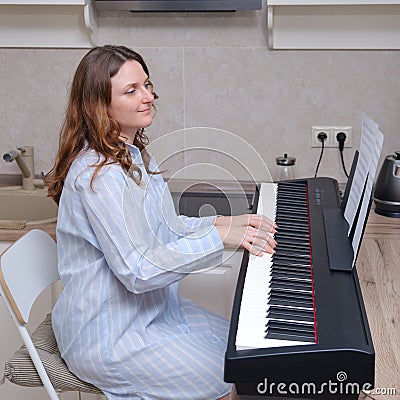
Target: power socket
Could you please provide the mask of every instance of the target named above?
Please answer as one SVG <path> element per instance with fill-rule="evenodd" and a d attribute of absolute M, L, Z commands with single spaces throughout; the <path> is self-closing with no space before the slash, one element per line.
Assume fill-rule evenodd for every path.
<path fill-rule="evenodd" d="M 318 134 L 322 132 L 326 132 L 327 138 L 324 143 L 324 147 L 338 148 L 339 144 L 336 138 L 337 133 L 342 132 L 346 133 L 346 140 L 343 147 L 352 147 L 352 126 L 312 126 L 311 135 L 312 133 L 311 140 L 311 147 L 321 147 L 322 145 L 321 141 L 318 138 Z"/>
<path fill-rule="evenodd" d="M 338 133 L 341 132 L 345 133 L 346 137 L 346 139 L 344 143 L 344 147 L 351 148 L 352 146 L 352 126 L 343 126 L 341 127 L 332 127 L 332 138 L 334 146 L 332 147 L 335 147 L 339 145 L 339 143 L 336 138 Z"/>
<path fill-rule="evenodd" d="M 328 145 L 331 141 L 332 131 L 331 127 L 319 126 L 312 126 L 312 140 L 311 147 L 321 147 L 322 145 L 321 141 L 318 139 L 318 135 L 323 132 L 327 134 L 327 138 L 324 142 L 324 147 L 329 147 Z"/>

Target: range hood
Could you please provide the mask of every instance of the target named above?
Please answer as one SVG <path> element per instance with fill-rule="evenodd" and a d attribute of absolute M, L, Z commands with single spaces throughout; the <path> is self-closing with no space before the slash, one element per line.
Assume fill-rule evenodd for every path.
<path fill-rule="evenodd" d="M 95 2 L 97 10 L 104 11 L 140 11 L 165 12 L 188 11 L 227 11 L 250 10 L 260 10 L 262 7 L 261 0 L 96 0 Z"/>

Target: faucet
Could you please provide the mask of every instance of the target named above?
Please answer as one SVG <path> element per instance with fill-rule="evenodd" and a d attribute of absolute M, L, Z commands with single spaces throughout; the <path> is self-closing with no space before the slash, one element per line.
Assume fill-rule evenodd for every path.
<path fill-rule="evenodd" d="M 3 159 L 7 162 L 11 162 L 15 160 L 22 173 L 22 188 L 25 190 L 33 190 L 37 187 L 44 187 L 45 185 L 44 179 L 35 179 L 34 168 L 34 150 L 32 146 L 26 146 L 13 149 L 4 154 L 3 155 Z"/>

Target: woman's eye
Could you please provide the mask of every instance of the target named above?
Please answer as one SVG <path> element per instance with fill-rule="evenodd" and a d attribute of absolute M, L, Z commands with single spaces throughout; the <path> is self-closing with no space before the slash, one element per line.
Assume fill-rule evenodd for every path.
<path fill-rule="evenodd" d="M 152 89 L 153 85 L 149 82 L 145 84 L 145 87 L 147 90 Z"/>
<path fill-rule="evenodd" d="M 134 94 L 136 91 L 136 89 L 132 88 L 130 89 L 125 93 L 130 94 Z"/>

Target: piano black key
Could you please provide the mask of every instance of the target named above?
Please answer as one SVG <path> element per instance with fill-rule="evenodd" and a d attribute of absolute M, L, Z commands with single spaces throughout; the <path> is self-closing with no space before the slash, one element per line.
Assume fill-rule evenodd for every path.
<path fill-rule="evenodd" d="M 287 331 L 300 332 L 308 333 L 314 335 L 314 324 L 305 323 L 305 322 L 284 321 L 280 321 L 272 320 L 272 319 L 267 322 L 267 329 L 270 330 L 276 329 L 277 330 Z"/>
<path fill-rule="evenodd" d="M 287 205 L 287 206 L 279 208 L 278 213 L 280 215 L 290 216 L 294 216 L 308 220 L 308 214 L 307 209 L 302 206 L 298 205 L 293 206 L 291 205 Z"/>
<path fill-rule="evenodd" d="M 281 256 L 292 256 L 298 258 L 300 257 L 302 260 L 306 259 L 310 262 L 310 252 L 296 247 L 291 248 L 287 246 L 281 246 L 278 241 L 277 244 L 275 248 L 276 253 L 277 253 Z"/>
<path fill-rule="evenodd" d="M 271 276 L 273 277 L 286 278 L 300 278 L 306 280 L 310 282 L 312 281 L 311 276 L 312 275 L 308 272 L 295 272 L 291 271 L 283 270 L 282 269 L 278 270 L 273 267 L 272 266 Z"/>
<path fill-rule="evenodd" d="M 294 243 L 291 241 L 284 240 L 280 240 L 278 241 L 279 238 L 274 239 L 277 240 L 277 245 L 278 249 L 297 250 L 305 253 L 310 254 L 310 251 L 309 246 L 304 243 Z"/>
<path fill-rule="evenodd" d="M 308 219 L 303 217 L 298 217 L 289 215 L 281 214 L 277 214 L 275 220 L 278 226 L 281 224 L 286 222 L 289 226 L 287 227 L 292 226 L 292 229 L 300 229 L 304 230 L 308 232 Z"/>
<path fill-rule="evenodd" d="M 289 334 L 278 332 L 270 332 L 268 331 L 265 336 L 265 338 L 272 339 L 284 340 L 293 341 L 297 341 L 315 343 L 315 338 L 307 335 L 297 335 Z"/>
<path fill-rule="evenodd" d="M 312 283 L 310 282 L 301 282 L 297 281 L 283 280 L 281 279 L 277 280 L 271 279 L 270 283 L 270 287 L 273 289 L 274 288 L 293 289 L 297 288 L 298 289 L 311 291 L 312 289 Z"/>
<path fill-rule="evenodd" d="M 308 265 L 299 265 L 301 264 L 293 265 L 288 264 L 290 263 L 278 262 L 274 260 L 276 262 L 274 262 L 272 267 L 272 271 L 278 271 L 292 273 L 304 273 L 310 275 L 310 266 Z"/>
<path fill-rule="evenodd" d="M 296 284 L 303 284 L 311 286 L 312 284 L 312 280 L 310 275 L 299 276 L 298 274 L 282 273 L 275 273 L 275 271 L 272 271 L 271 276 L 270 282 L 284 282 Z"/>
<path fill-rule="evenodd" d="M 300 235 L 296 234 L 288 234 L 285 232 L 278 230 L 278 231 L 274 236 L 276 241 L 283 241 L 286 243 L 291 243 L 296 244 L 305 245 L 309 246 L 309 239 L 308 235 L 304 235 L 304 234 Z"/>
<path fill-rule="evenodd" d="M 304 299 L 296 299 L 286 296 L 271 294 L 269 297 L 269 304 L 274 305 L 286 306 L 290 306 L 302 308 L 307 308 L 312 309 L 313 307 L 313 303 L 312 299 L 308 300 Z"/>
<path fill-rule="evenodd" d="M 285 202 L 287 206 L 293 205 L 297 205 L 306 206 L 306 202 L 302 195 L 301 194 L 287 193 L 282 192 L 278 189 L 277 197 L 278 201 Z"/>
<path fill-rule="evenodd" d="M 281 266 L 291 266 L 306 269 L 310 269 L 310 264 L 309 260 L 304 260 L 293 257 L 292 259 L 289 257 L 282 256 L 276 253 L 272 256 L 272 258 L 274 265 Z"/>
<path fill-rule="evenodd" d="M 309 301 L 307 300 L 312 300 L 312 297 L 310 292 L 306 290 L 295 289 L 289 288 L 291 289 L 281 288 L 275 288 L 271 293 L 271 294 L 283 296 L 293 298 L 293 299 L 304 300 Z"/>
<path fill-rule="evenodd" d="M 286 204 L 285 203 L 284 201 L 277 209 L 278 209 L 278 212 L 293 212 L 297 214 L 306 215 L 308 216 L 308 212 L 307 207 L 305 204 L 294 204 L 290 203 Z"/>
<path fill-rule="evenodd" d="M 313 324 L 304 324 L 292 322 L 285 322 L 270 320 L 267 325 L 266 330 L 266 337 L 271 338 L 271 335 L 284 335 L 292 338 L 289 340 L 297 340 L 302 341 L 307 338 L 314 341 L 315 337 L 314 328 Z"/>
<path fill-rule="evenodd" d="M 303 310 L 290 308 L 288 307 L 270 306 L 267 312 L 267 318 L 274 319 L 293 320 L 310 322 L 314 322 L 314 314 L 313 310 Z"/>

